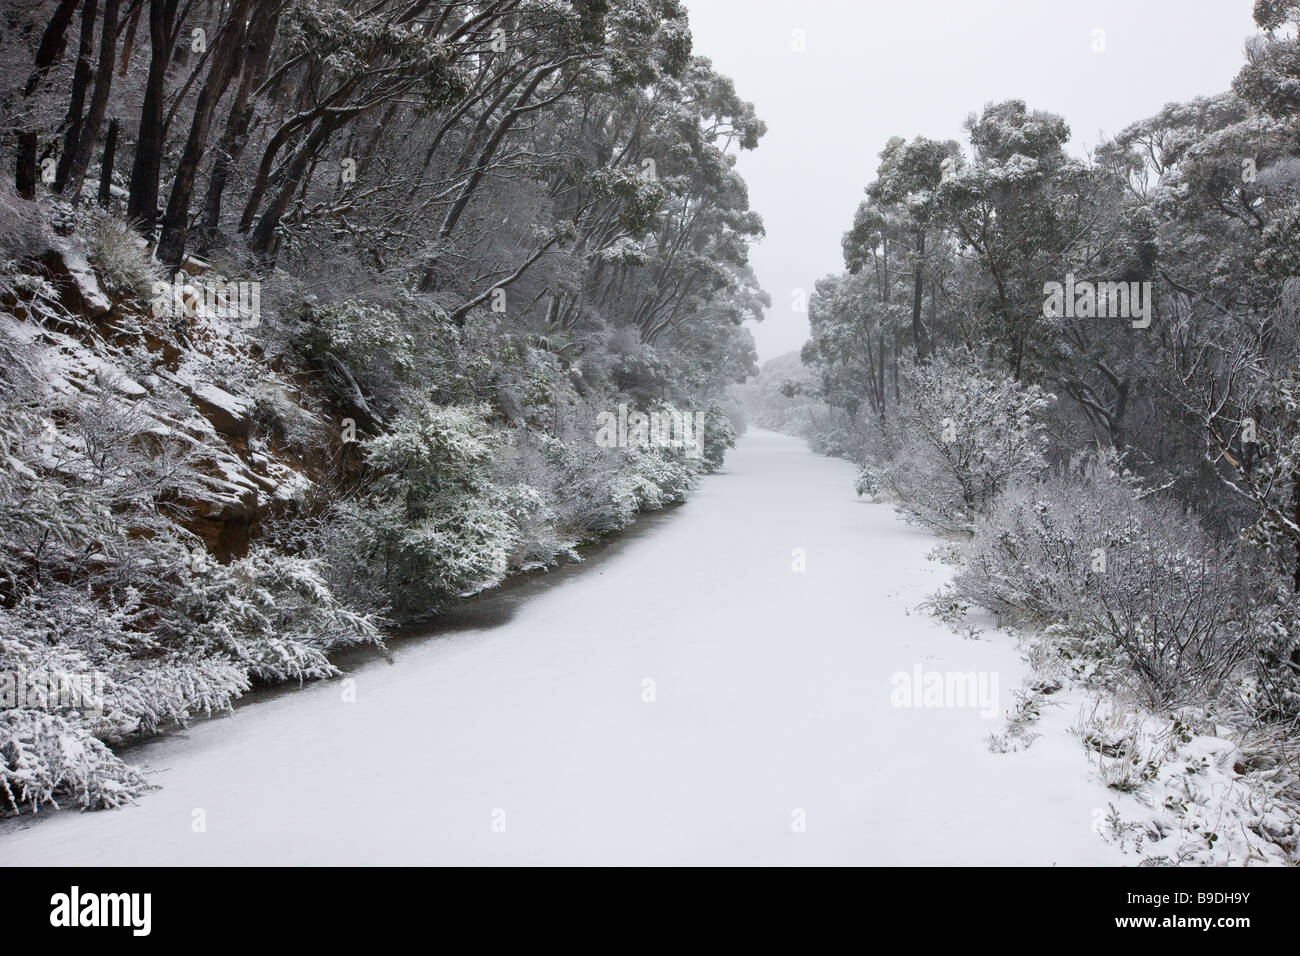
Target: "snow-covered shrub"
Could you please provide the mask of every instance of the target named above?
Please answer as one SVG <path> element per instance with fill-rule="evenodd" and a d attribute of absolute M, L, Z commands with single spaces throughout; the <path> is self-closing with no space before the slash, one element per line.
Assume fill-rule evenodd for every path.
<path fill-rule="evenodd" d="M 319 560 L 285 555 L 257 546 L 247 555 L 224 566 L 210 561 L 201 550 L 191 553 L 169 582 L 170 600 L 159 609 L 156 630 L 172 646 L 185 647 L 188 657 L 223 657 L 237 664 L 254 681 L 268 682 L 303 681 L 335 676 L 338 672 L 325 657 L 334 648 L 361 643 L 379 643 L 378 621 L 341 605 L 323 579 Z"/>
<path fill-rule="evenodd" d="M 440 350 L 428 350 L 428 331 L 407 321 L 404 311 L 397 307 L 354 300 L 345 300 L 324 305 L 304 304 L 289 316 L 290 331 L 298 348 L 307 359 L 325 372 L 327 381 L 338 398 L 342 401 L 382 415 L 399 402 L 403 387 L 419 387 L 414 380 L 422 345 L 434 357 Z"/>
<path fill-rule="evenodd" d="M 881 485 L 897 497 L 899 510 L 907 517 L 944 533 L 971 532 L 975 519 L 988 508 L 1000 491 L 1015 481 L 1035 476 L 1045 468 L 1044 449 L 1046 439 L 1041 419 L 1052 399 L 1036 386 L 1026 386 L 1000 374 L 982 369 L 966 357 L 937 357 L 932 364 L 907 371 L 910 404 L 903 408 L 902 445 L 879 475 Z"/>
<path fill-rule="evenodd" d="M 106 576 L 98 596 L 85 587 L 47 586 L 25 596 L 13 610 L 0 612 L 0 670 L 94 677 L 99 699 L 95 711 L 72 715 L 50 706 L 98 737 L 109 741 L 141 733 L 152 733 L 169 723 L 183 724 L 196 714 L 208 715 L 230 709 L 235 699 L 250 687 L 246 670 L 226 656 L 208 654 L 178 638 L 170 640 L 156 629 L 159 609 L 132 585 L 114 589 L 112 576 Z"/>
<path fill-rule="evenodd" d="M 606 449 L 595 443 L 593 429 L 576 423 L 595 422 L 596 407 L 583 405 L 574 423 L 560 425 L 555 434 L 543 435 L 538 442 L 549 474 L 554 475 L 554 501 L 552 505 L 561 532 L 579 540 L 585 540 L 619 530 L 632 522 L 638 509 L 637 486 L 640 480 L 635 476 L 626 449 Z"/>
<path fill-rule="evenodd" d="M 521 482 L 501 487 L 499 491 L 501 506 L 516 528 L 515 545 L 509 559 L 509 568 L 527 570 L 554 565 L 561 557 L 575 557 L 574 542 L 561 536 L 556 526 L 556 516 L 543 492 L 533 485 Z"/>
<path fill-rule="evenodd" d="M 378 475 L 363 500 L 339 512 L 353 543 L 350 560 L 358 576 L 389 593 L 398 612 L 430 612 L 445 598 L 494 586 L 505 574 L 518 534 L 492 483 L 493 458 L 499 442 L 486 421 L 485 407 L 441 406 L 422 398 L 393 422 L 389 431 L 364 443 L 367 461 Z"/>
<path fill-rule="evenodd" d="M 704 420 L 703 457 L 704 470 L 711 473 L 722 467 L 727 450 L 735 447 L 737 437 L 735 427 L 732 420 L 719 405 L 714 404 L 709 406 Z"/>
<path fill-rule="evenodd" d="M 1001 731 L 990 732 L 988 736 L 988 749 L 994 753 L 1012 753 L 1028 748 L 1042 735 L 1032 729 L 1041 716 L 1045 694 L 1040 690 L 1026 688 L 1014 690 L 1014 705 L 1005 712 L 1005 722 Z"/>
<path fill-rule="evenodd" d="M 556 417 L 572 409 L 580 402 L 569 372 L 559 358 L 572 334 L 562 329 L 521 325 L 507 314 L 477 309 L 468 319 L 460 336 L 441 335 L 440 346 L 446 353 L 434 398 L 445 403 L 489 403 L 506 423 L 554 431 Z"/>
<path fill-rule="evenodd" d="M 113 754 L 102 742 L 57 715 L 22 709 L 7 709 L 0 712 L 0 811 L 17 812 L 24 810 L 36 812 L 44 805 L 59 806 L 59 797 L 65 797 L 84 809 L 112 808 L 130 802 L 148 787 L 144 777 Z"/>
<path fill-rule="evenodd" d="M 667 505 L 683 502 L 694 484 L 698 473 L 702 466 L 675 449 L 645 448 L 632 448 L 622 450 L 632 470 L 632 488 L 638 510 L 648 511 L 657 510 Z"/>
<path fill-rule="evenodd" d="M 337 674 L 325 655 L 340 646 L 379 642 L 378 620 L 343 606 L 322 579 L 319 560 L 282 555 L 260 547 L 226 566 L 211 561 L 198 541 L 158 534 L 125 559 L 105 568 L 83 587 L 48 585 L 25 596 L 12 611 L 0 612 L 0 669 L 42 670 L 74 674 L 97 673 L 103 681 L 102 713 L 86 718 L 88 728 L 104 739 L 116 739 L 229 709 L 252 681 L 275 682 L 323 678 Z"/>
<path fill-rule="evenodd" d="M 146 301 L 151 299 L 153 284 L 163 278 L 163 268 L 151 258 L 148 248 L 141 239 L 139 232 L 123 219 L 108 213 L 94 212 L 84 239 L 86 258 L 106 291 L 120 298 Z"/>
<path fill-rule="evenodd" d="M 1121 546 L 1139 539 L 1141 533 L 1135 496 L 1138 489 L 1106 463 L 1088 463 L 1080 476 L 1054 471 L 1040 482 L 1024 481 L 1011 485 L 993 501 L 987 513 L 977 520 L 964 565 L 953 582 L 961 598 L 994 611 L 1013 624 L 1042 627 L 1073 618 L 1088 579 Z"/>
<path fill-rule="evenodd" d="M 39 674 L 51 689 L 50 694 L 33 694 L 31 684 L 21 699 L 6 700 L 0 718 L 0 812 L 33 810 L 66 796 L 85 808 L 116 806 L 141 791 L 144 778 L 113 756 L 104 744 L 137 733 L 151 733 L 169 722 L 183 723 L 193 715 L 226 710 L 249 685 L 243 669 L 223 657 L 205 657 L 166 647 L 147 629 L 153 610 L 143 606 L 111 607 L 111 596 L 98 599 L 83 588 L 49 586 L 29 594 L 13 610 L 0 610 L 0 671 L 7 675 L 6 694 L 16 693 L 15 683 Z M 71 701 L 53 693 L 54 682 L 77 689 Z"/>
<path fill-rule="evenodd" d="M 501 497 L 502 505 L 517 529 L 517 541 L 509 561 L 511 568 L 526 569 L 550 566 L 564 557 L 576 558 L 577 536 L 562 528 L 556 506 L 562 496 L 560 474 L 543 450 L 543 444 L 551 439 L 545 433 L 529 428 L 517 428 L 508 433 L 509 440 L 496 458 L 493 478 Z"/>
<path fill-rule="evenodd" d="M 1235 547 L 1212 540 L 1193 516 L 1171 502 L 1139 494 L 1135 485 L 1104 462 L 1088 465 L 1081 477 L 1055 473 L 1037 484 L 1023 483 L 1010 487 L 977 524 L 964 567 L 953 580 L 956 596 L 995 611 L 1017 624 L 1043 626 L 1059 622 L 1087 636 L 1088 653 L 1120 659 L 1137 692 L 1151 705 L 1164 706 L 1211 697 L 1252 652 L 1258 636 L 1249 590 L 1250 570 Z"/>
<path fill-rule="evenodd" d="M 1278 580 L 1263 583 L 1255 605 L 1255 621 L 1259 629 L 1258 648 L 1255 660 L 1255 673 L 1246 690 L 1244 701 L 1253 713 L 1267 720 L 1292 723 L 1300 718 L 1300 602 L 1292 591 L 1289 582 Z"/>
<path fill-rule="evenodd" d="M 322 303 L 310 298 L 285 311 L 285 332 L 296 362 L 304 362 L 319 373 L 319 386 L 342 415 L 355 416 L 362 430 L 372 435 L 383 429 L 389 419 L 401 413 L 411 395 L 433 397 L 442 404 L 473 403 L 474 398 L 456 373 L 461 334 L 441 309 L 399 294 L 379 301 L 348 299 Z M 450 394 L 442 390 L 451 385 Z"/>
<path fill-rule="evenodd" d="M 53 580 L 72 582 L 119 571 L 147 548 L 156 535 L 172 532 L 172 518 L 185 512 L 185 503 L 203 496 L 211 480 L 196 470 L 204 449 L 191 435 L 161 423 L 194 413 L 164 387 L 147 399 L 126 399 L 113 392 L 108 381 L 93 394 L 42 399 L 41 393 L 27 378 L 17 378 L 8 400 L 0 403 L 0 434 L 5 438 L 5 467 L 0 470 L 0 560 L 15 595 Z M 12 366 L 0 371 L 0 381 L 12 374 Z M 161 509 L 172 508 L 171 518 Z"/>
<path fill-rule="evenodd" d="M 805 409 L 804 420 L 797 428 L 789 433 L 806 437 L 810 449 L 815 453 L 859 463 L 866 461 L 885 461 L 892 457 L 894 450 L 890 442 L 893 436 L 892 431 L 875 416 L 862 415 L 852 418 L 841 409 L 813 405 Z"/>
<path fill-rule="evenodd" d="M 102 744 L 227 710 L 254 680 L 298 680 L 334 674 L 324 654 L 339 644 L 378 640 L 377 621 L 342 604 L 321 577 L 319 562 L 255 548 L 247 556 L 222 566 L 209 557 L 202 540 L 179 524 L 212 487 L 213 477 L 199 470 L 207 458 L 229 453 L 211 430 L 199 427 L 193 407 L 179 389 L 157 380 L 145 394 L 106 363 L 81 387 L 54 392 L 40 379 L 37 329 L 5 325 L 1 335 L 0 449 L 0 672 L 41 673 L 94 683 L 96 706 L 69 710 L 64 700 L 28 698 L 14 712 L 28 715 L 6 729 L 5 775 L 9 808 L 32 807 L 70 793 L 85 806 L 114 805 L 131 796 L 138 781 Z"/>
<path fill-rule="evenodd" d="M 191 620 L 164 634 L 160 622 L 175 613 L 177 569 L 203 543 L 175 524 L 164 508 L 183 515 L 183 501 L 202 492 L 205 479 L 194 470 L 194 438 L 159 428 L 159 416 L 174 418 L 178 413 L 165 396 L 148 401 L 123 399 L 107 378 L 95 392 L 42 401 L 42 390 L 23 359 L 23 348 L 14 347 L 15 361 L 0 368 L 0 376 L 16 386 L 0 404 L 0 423 L 5 459 L 0 472 L 0 588 L 9 606 L 0 612 L 0 669 L 95 675 L 102 681 L 103 705 L 95 715 L 59 715 L 83 733 L 110 739 L 184 720 L 195 713 L 226 709 L 248 686 L 246 671 L 226 658 L 205 655 L 186 642 L 196 627 Z"/>
<path fill-rule="evenodd" d="M 877 471 L 869 466 L 862 466 L 855 482 L 855 491 L 858 496 L 874 496 L 881 490 L 881 480 Z"/>
<path fill-rule="evenodd" d="M 1248 587 L 1242 587 L 1252 576 L 1232 547 L 1211 541 L 1195 520 L 1171 504 L 1162 504 L 1141 517 L 1141 538 L 1129 546 L 1119 548 L 1106 573 L 1096 578 L 1083 606 L 1085 623 L 1096 631 L 1107 635 L 1118 644 L 1140 694 L 1152 706 L 1167 706 L 1210 699 L 1254 651 L 1258 639 Z"/>

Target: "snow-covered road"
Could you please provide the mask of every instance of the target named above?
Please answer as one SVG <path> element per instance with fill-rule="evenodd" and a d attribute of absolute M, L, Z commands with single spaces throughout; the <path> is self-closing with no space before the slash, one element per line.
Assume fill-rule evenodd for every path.
<path fill-rule="evenodd" d="M 376 659 L 354 669 L 355 703 L 337 680 L 270 697 L 130 752 L 162 786 L 128 809 L 10 822 L 0 832 L 0 862 L 8 864 L 678 864 L 1116 864 L 1124 858 L 1090 829 L 1108 793 L 1091 779 L 1081 746 L 1062 732 L 1073 714 L 1044 714 L 1041 739 L 1021 753 L 993 754 L 986 737 L 1001 725 L 973 708 L 903 708 L 891 704 L 895 672 L 972 671 L 998 675 L 999 711 L 1009 707 L 1026 668 L 1004 634 L 964 640 L 915 608 L 949 573 L 925 558 L 936 539 L 899 521 L 890 507 L 856 500 L 851 465 L 813 455 L 798 440 L 752 431 L 690 501 L 592 564 L 527 598 L 507 621 L 393 644 L 393 665 Z M 800 548 L 807 570 L 793 571 Z"/>

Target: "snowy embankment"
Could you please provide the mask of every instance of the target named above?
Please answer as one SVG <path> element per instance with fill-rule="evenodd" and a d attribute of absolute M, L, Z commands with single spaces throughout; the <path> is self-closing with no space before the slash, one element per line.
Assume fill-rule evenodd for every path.
<path fill-rule="evenodd" d="M 0 862 L 12 864 L 435 864 L 517 863 L 774 864 L 1119 864 L 1133 860 L 1095 833 L 1098 809 L 1114 801 L 1069 730 L 1079 712 L 1045 702 L 1032 747 L 1000 754 L 988 748 L 1029 669 L 1002 632 L 965 639 L 915 608 L 950 572 L 926 557 L 936 539 L 899 521 L 891 508 L 855 499 L 852 465 L 814 455 L 795 439 L 753 431 L 689 502 L 611 556 L 530 599 L 508 621 L 448 636 L 395 642 L 391 662 L 366 662 L 347 677 L 254 703 L 127 753 L 161 786 L 130 808 L 94 813 L 55 813 L 6 823 L 0 831 Z M 981 715 L 988 700 L 939 699 L 971 706 L 903 706 L 897 674 L 916 675 L 971 675 L 971 686 L 998 693 L 991 717 Z"/>

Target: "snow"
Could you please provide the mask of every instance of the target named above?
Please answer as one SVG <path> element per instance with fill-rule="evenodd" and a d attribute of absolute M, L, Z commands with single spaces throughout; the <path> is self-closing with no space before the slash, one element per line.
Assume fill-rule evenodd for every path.
<path fill-rule="evenodd" d="M 0 832 L 0 863 L 52 865 L 121 864 L 1118 864 L 1132 861 L 1094 831 L 1094 810 L 1112 800 L 1069 728 L 1079 714 L 1047 705 L 1030 748 L 991 753 L 987 736 L 1004 725 L 974 709 L 893 707 L 891 675 L 914 670 L 997 673 L 1003 713 L 1029 669 L 1004 633 L 964 639 L 915 607 L 951 573 L 925 557 L 937 539 L 896 519 L 891 507 L 857 500 L 852 465 L 815 456 L 796 439 L 751 431 L 687 504 L 641 525 L 587 564 L 555 573 L 525 601 L 508 591 L 481 599 L 495 620 L 391 644 L 392 664 L 377 659 L 351 669 L 356 701 L 338 680 L 273 695 L 127 753 L 162 787 L 124 809 L 8 822 Z M 654 680 L 654 703 L 643 702 L 645 679 Z M 795 549 L 803 549 L 806 571 L 795 572 Z M 192 826 L 200 809 L 206 830 Z"/>
<path fill-rule="evenodd" d="M 95 273 L 81 251 L 64 242 L 57 242 L 53 248 L 61 257 L 67 273 L 75 285 L 83 301 L 92 314 L 98 316 L 108 313 L 113 305 L 101 289 Z"/>
<path fill-rule="evenodd" d="M 32 343 L 43 340 L 48 346 L 43 355 L 44 379 L 52 390 L 68 394 L 83 390 L 92 379 L 98 386 L 105 387 L 132 400 L 148 394 L 144 387 L 130 379 L 116 365 L 97 354 L 89 347 L 71 336 L 42 327 L 34 322 L 22 321 L 7 313 L 0 313 L 0 321 L 4 326 L 4 334 L 19 342 Z"/>
<path fill-rule="evenodd" d="M 235 396 L 213 384 L 205 382 L 194 382 L 190 389 L 192 395 L 217 409 L 233 419 L 244 419 L 248 413 L 248 405 L 244 400 Z"/>

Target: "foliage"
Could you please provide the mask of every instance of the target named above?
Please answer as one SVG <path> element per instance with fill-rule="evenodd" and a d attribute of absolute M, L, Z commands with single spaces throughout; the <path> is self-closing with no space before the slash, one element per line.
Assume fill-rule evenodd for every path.
<path fill-rule="evenodd" d="M 970 532 L 977 517 L 985 512 L 1003 489 L 1018 479 L 1034 476 L 1045 467 L 1045 439 L 1042 418 L 1051 401 L 1037 386 L 1024 386 L 996 373 L 989 374 L 968 359 L 939 356 L 931 365 L 921 366 L 908 373 L 912 405 L 903 411 L 904 438 L 895 457 L 876 479 L 898 499 L 898 506 L 908 517 L 942 532 Z"/>
<path fill-rule="evenodd" d="M 95 63 L 74 53 L 72 4 L 15 7 L 6 35 L 5 124 L 14 186 L 0 188 L 0 450 L 0 666 L 49 667 L 102 680 L 103 709 L 94 716 L 39 711 L 12 726 L 13 807 L 34 807 L 76 790 L 84 806 L 115 805 L 140 785 L 101 744 L 227 710 L 253 684 L 333 678 L 332 650 L 379 641 L 383 628 L 501 582 L 507 574 L 577 556 L 579 545 L 629 525 L 639 512 L 680 502 L 736 441 L 722 392 L 752 372 L 756 351 L 744 321 L 761 318 L 768 301 L 749 267 L 748 248 L 764 231 L 735 166 L 735 151 L 756 148 L 765 126 L 731 82 L 693 52 L 686 10 L 675 0 L 413 5 L 235 1 L 225 4 L 82 4 L 82 37 L 103 37 Z M 703 449 L 600 447 L 591 424 L 598 411 L 623 404 L 704 412 Z M 259 290 L 259 314 L 225 322 L 189 312 L 147 323 L 154 283 L 183 269 L 197 287 L 223 276 Z M 50 748 L 64 734 L 77 765 L 59 766 Z M 47 157 L 58 167 L 52 183 L 38 172 Z M 187 38 L 202 33 L 207 47 L 198 57 Z M 131 148 L 100 149 L 110 134 Z"/>
<path fill-rule="evenodd" d="M 151 261 L 149 253 L 138 233 L 129 223 L 111 214 L 95 215 L 85 240 L 86 257 L 106 291 L 122 298 L 143 300 L 151 298 L 154 282 L 162 280 L 162 270 L 156 262 Z"/>
<path fill-rule="evenodd" d="M 1176 503 L 1140 493 L 1133 480 L 1116 472 L 1111 464 L 1093 461 L 1078 476 L 1056 473 L 1038 484 L 1024 483 L 1007 490 L 978 524 L 963 567 L 953 581 L 956 597 L 1002 613 L 1012 622 L 1035 627 L 1063 623 L 1090 637 L 1093 652 L 1121 658 L 1136 688 L 1148 704 L 1161 707 L 1209 699 L 1249 660 L 1258 640 L 1251 592 L 1240 585 L 1252 579 L 1252 569 L 1234 547 L 1216 542 Z"/>

